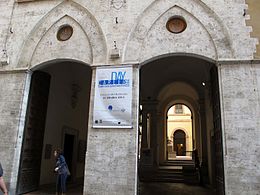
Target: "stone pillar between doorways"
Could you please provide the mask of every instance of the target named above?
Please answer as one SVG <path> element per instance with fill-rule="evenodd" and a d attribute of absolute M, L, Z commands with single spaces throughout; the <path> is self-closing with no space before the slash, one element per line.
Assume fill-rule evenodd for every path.
<path fill-rule="evenodd" d="M 93 128 L 93 114 L 94 108 L 96 73 L 97 67 L 93 67 L 92 80 L 90 103 L 88 135 L 86 156 L 84 186 L 84 194 L 105 194 L 109 195 L 116 194 L 132 195 L 137 194 L 137 174 L 138 142 L 138 138 L 139 128 L 138 124 L 139 114 L 139 69 L 137 65 L 133 65 L 132 78 L 133 76 L 132 91 L 132 128 Z M 107 68 L 105 66 L 98 68 Z M 121 68 L 124 68 L 122 64 Z"/>

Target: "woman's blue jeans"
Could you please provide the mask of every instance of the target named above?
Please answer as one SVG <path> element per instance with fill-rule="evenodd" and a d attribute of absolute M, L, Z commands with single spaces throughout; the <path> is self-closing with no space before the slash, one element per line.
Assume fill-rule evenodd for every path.
<path fill-rule="evenodd" d="M 65 193 L 66 191 L 66 185 L 67 173 L 63 173 L 65 174 L 59 174 L 57 175 L 56 188 L 56 192 L 60 193 L 58 192 Z"/>

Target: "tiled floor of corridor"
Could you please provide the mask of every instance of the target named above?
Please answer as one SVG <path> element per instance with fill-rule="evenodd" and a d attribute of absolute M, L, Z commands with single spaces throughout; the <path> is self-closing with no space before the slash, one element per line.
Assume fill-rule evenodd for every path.
<path fill-rule="evenodd" d="M 179 183 L 140 183 L 139 188 L 139 195 L 215 195 L 215 193 L 213 190 L 205 188 L 200 186 L 194 185 L 190 185 Z M 39 191 L 29 193 L 25 195 L 51 195 L 55 194 L 55 188 L 54 186 L 50 186 L 48 187 L 43 188 Z M 78 185 L 76 186 L 69 186 L 66 195 L 82 195 L 82 186 Z"/>

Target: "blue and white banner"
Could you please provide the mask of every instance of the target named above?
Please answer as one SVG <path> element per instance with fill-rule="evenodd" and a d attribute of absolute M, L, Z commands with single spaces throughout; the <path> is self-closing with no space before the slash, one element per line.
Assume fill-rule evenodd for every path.
<path fill-rule="evenodd" d="M 112 67 L 106 68 L 100 67 L 96 69 L 95 97 L 94 98 L 93 126 L 93 128 L 132 128 L 132 81 L 132 74 L 133 70 L 132 67 Z"/>

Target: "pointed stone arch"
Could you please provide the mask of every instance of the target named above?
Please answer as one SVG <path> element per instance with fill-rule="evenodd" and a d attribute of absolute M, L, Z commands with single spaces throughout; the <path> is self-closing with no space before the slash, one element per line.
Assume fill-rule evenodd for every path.
<path fill-rule="evenodd" d="M 221 20 L 219 16 L 204 3 L 198 0 L 194 1 L 185 0 L 183 1 L 179 0 L 175 0 L 174 3 L 171 1 L 167 1 L 159 0 L 153 2 L 139 17 L 136 24 L 130 33 L 128 39 L 124 48 L 123 57 L 123 62 L 142 62 L 156 56 L 156 54 L 163 55 L 173 53 L 192 53 L 197 55 L 201 55 L 214 60 L 229 58 L 232 58 L 233 54 L 232 43 L 227 29 L 224 24 Z M 187 44 L 179 47 L 181 49 L 177 50 L 170 48 L 170 49 L 160 41 L 158 45 L 148 45 L 147 49 L 151 54 L 146 55 L 142 56 L 140 51 L 144 51 L 146 48 L 143 46 L 151 41 L 146 39 L 153 28 L 157 28 L 153 26 L 155 26 L 156 22 L 164 16 L 167 17 L 167 14 L 172 10 L 177 11 L 184 13 L 195 21 L 203 29 L 205 36 L 208 40 L 209 44 L 212 44 L 211 48 L 211 52 L 202 53 L 199 47 L 189 50 Z M 161 32 L 158 27 L 155 31 L 154 35 L 158 36 Z M 168 33 L 165 26 L 160 28 L 163 29 L 165 34 Z M 189 42 L 189 40 L 182 39 L 182 43 Z M 165 37 L 161 37 L 162 40 Z M 164 50 L 162 54 L 161 50 Z M 160 25 L 162 24 L 160 21 Z M 207 49 L 205 46 L 205 50 Z M 154 50 L 154 52 L 150 52 Z"/>
<path fill-rule="evenodd" d="M 65 18 L 69 19 L 75 23 L 85 36 L 84 38 L 85 42 L 80 43 L 83 45 L 85 44 L 89 45 L 89 49 L 82 51 L 82 55 L 87 52 L 91 56 L 87 59 L 83 56 L 69 56 L 69 58 L 75 60 L 80 61 L 87 64 L 97 64 L 106 61 L 107 51 L 105 38 L 102 31 L 100 26 L 95 18 L 87 9 L 76 3 L 72 1 L 64 1 L 58 5 L 45 15 L 37 24 L 30 33 L 24 44 L 19 57 L 18 66 L 20 68 L 31 68 L 37 65 L 35 62 L 32 62 L 33 55 L 44 37 L 50 30 L 54 25 L 61 21 Z M 57 57 L 57 59 L 65 58 L 62 56 L 55 56 L 54 54 L 53 58 Z M 72 43 L 69 44 L 73 47 L 77 47 L 77 45 L 71 45 Z M 47 51 L 41 51 L 45 53 Z M 75 55 L 78 52 L 74 52 Z M 50 60 L 49 58 L 45 61 Z M 73 53 L 73 49 L 71 52 Z M 62 53 L 62 51 L 59 52 Z"/>

